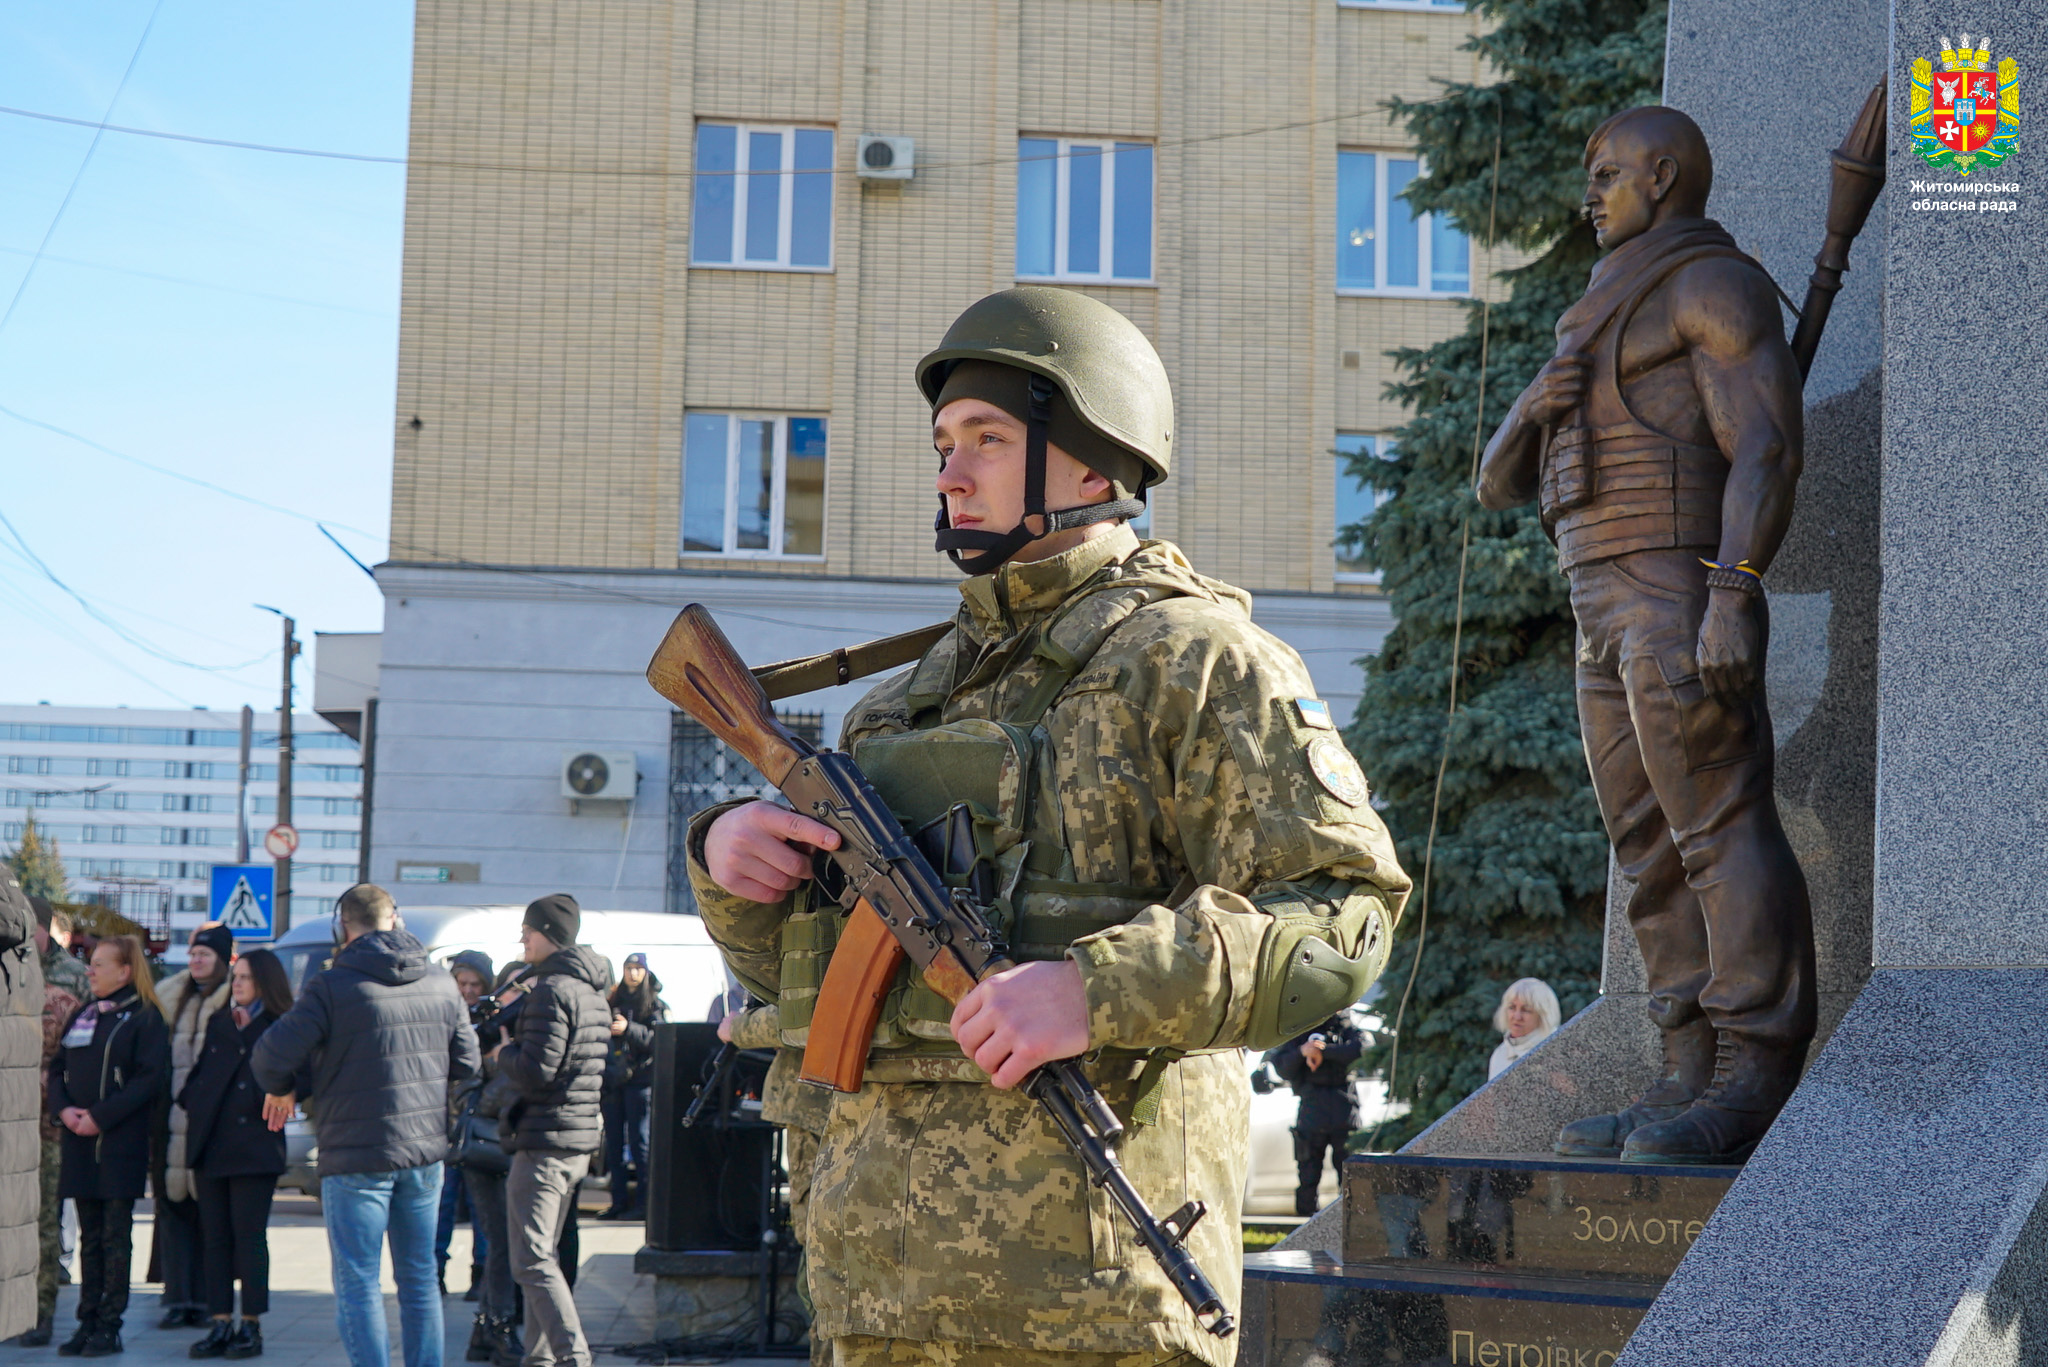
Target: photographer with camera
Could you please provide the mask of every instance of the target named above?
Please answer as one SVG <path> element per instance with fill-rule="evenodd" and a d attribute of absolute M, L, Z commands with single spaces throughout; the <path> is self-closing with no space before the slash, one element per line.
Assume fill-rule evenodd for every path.
<path fill-rule="evenodd" d="M 1341 1177 L 1350 1135 L 1360 1124 L 1359 1105 L 1349 1070 L 1363 1054 L 1363 1035 L 1347 1010 L 1336 1013 L 1316 1028 L 1267 1053 L 1265 1059 L 1299 1097 L 1297 1122 L 1293 1129 L 1297 1166 L 1296 1215 L 1315 1215 L 1325 1151 Z"/>
<path fill-rule="evenodd" d="M 552 894 L 529 904 L 522 922 L 523 959 L 537 971 L 497 1054 L 498 1069 L 517 1095 L 500 1116 L 500 1140 L 512 1155 L 507 1183 L 508 1233 L 513 1278 L 525 1294 L 527 1367 L 590 1367 L 592 1357 L 556 1250 L 565 1225 L 575 1219 L 576 1191 L 602 1141 L 599 1093 L 610 1040 L 611 1011 L 602 994 L 611 979 L 608 961 L 591 949 L 577 944 L 581 909 L 569 894 Z"/>

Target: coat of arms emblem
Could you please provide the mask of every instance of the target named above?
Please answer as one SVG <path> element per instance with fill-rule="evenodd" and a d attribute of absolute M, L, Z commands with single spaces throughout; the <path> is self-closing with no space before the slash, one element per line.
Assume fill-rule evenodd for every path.
<path fill-rule="evenodd" d="M 1940 71 L 1925 58 L 1913 61 L 1910 124 L 1915 152 L 1931 166 L 1969 176 L 1975 167 L 1997 167 L 2016 147 L 2018 132 L 2017 63 L 2009 57 L 1998 62 L 1994 72 L 1989 37 L 1964 34 L 1955 45 L 1941 38 Z"/>

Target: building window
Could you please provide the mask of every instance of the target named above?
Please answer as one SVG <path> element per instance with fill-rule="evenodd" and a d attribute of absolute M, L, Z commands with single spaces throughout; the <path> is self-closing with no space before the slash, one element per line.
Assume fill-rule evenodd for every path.
<path fill-rule="evenodd" d="M 1338 151 L 1338 182 L 1336 240 L 1338 290 L 1342 293 L 1414 295 L 1468 294 L 1470 288 L 1470 243 L 1443 215 L 1415 212 L 1400 195 L 1421 172 L 1421 163 L 1413 156 L 1342 150 Z"/>
<path fill-rule="evenodd" d="M 1380 583 L 1381 573 L 1366 567 L 1361 526 L 1392 494 L 1361 477 L 1360 462 L 1364 459 L 1394 460 L 1396 451 L 1389 438 L 1357 433 L 1338 433 L 1335 446 L 1333 493 L 1333 546 L 1335 553 L 1335 581 L 1342 583 Z"/>
<path fill-rule="evenodd" d="M 1338 0 L 1339 8 L 1366 8 L 1411 11 L 1449 11 L 1463 12 L 1466 8 L 1465 0 Z"/>
<path fill-rule="evenodd" d="M 682 555 L 723 555 L 741 557 L 822 557 L 827 421 L 822 418 L 693 413 L 686 420 L 680 549 Z"/>
<path fill-rule="evenodd" d="M 1152 281 L 1154 151 L 1150 144 L 1079 139 L 1020 138 L 1017 172 L 1017 276 L 1021 279 L 1139 283 Z"/>
<path fill-rule="evenodd" d="M 668 800 L 670 837 L 666 878 L 666 909 L 672 913 L 696 913 L 697 907 L 688 876 L 687 836 L 692 818 L 703 809 L 739 797 L 775 798 L 778 792 L 750 764 L 699 723 L 679 711 L 672 713 Z M 812 745 L 822 744 L 823 715 L 816 712 L 777 713 L 778 721 Z"/>
<path fill-rule="evenodd" d="M 832 258 L 834 132 L 824 129 L 706 123 L 697 129 L 692 265 L 751 269 L 830 270 Z"/>

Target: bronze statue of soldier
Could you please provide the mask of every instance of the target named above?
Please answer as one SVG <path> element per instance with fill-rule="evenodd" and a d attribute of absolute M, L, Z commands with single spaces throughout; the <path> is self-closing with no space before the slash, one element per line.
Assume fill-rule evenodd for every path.
<path fill-rule="evenodd" d="M 1789 526 L 1802 458 L 1802 375 L 1783 333 L 1775 284 L 1705 212 L 1712 176 L 1710 152 L 1696 123 L 1672 108 L 1641 107 L 1610 118 L 1587 141 L 1585 207 L 1603 249 L 1586 293 L 1557 323 L 1557 352 L 1517 400 L 1485 452 L 1477 497 L 1496 510 L 1536 499 L 1567 576 L 1580 639 L 1575 681 L 1583 735 L 1599 805 L 1621 869 L 1636 885 L 1627 910 L 1648 970 L 1651 1015 L 1663 1038 L 1664 1070 L 1629 1108 L 1565 1125 L 1556 1151 L 1650 1163 L 1735 1163 L 1746 1159 L 1796 1086 L 1816 1026 L 1815 963 L 1808 890 L 1774 804 L 1772 731 L 1762 688 L 1769 618 L 1762 580 Z"/>

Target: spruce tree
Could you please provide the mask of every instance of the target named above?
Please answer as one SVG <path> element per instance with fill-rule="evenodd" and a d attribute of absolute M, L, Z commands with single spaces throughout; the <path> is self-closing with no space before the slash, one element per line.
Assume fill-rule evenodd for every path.
<path fill-rule="evenodd" d="M 1378 1007 L 1390 1028 L 1415 970 L 1397 1044 L 1384 1032 L 1363 1063 L 1413 1108 L 1379 1133 L 1379 1148 L 1397 1147 L 1482 1084 L 1497 1036 L 1490 1021 L 1505 986 L 1528 975 L 1551 983 L 1567 1018 L 1598 994 L 1607 846 L 1591 791 L 1573 696 L 1573 624 L 1566 583 L 1533 505 L 1496 513 L 1480 508 L 1472 494 L 1473 456 L 1554 349 L 1554 320 L 1583 290 L 1598 249 L 1579 211 L 1586 136 L 1613 112 L 1659 99 L 1666 17 L 1664 0 L 1474 0 L 1493 26 L 1467 43 L 1490 60 L 1499 84 L 1447 86 L 1435 101 L 1390 103 L 1430 168 L 1404 194 L 1415 210 L 1448 214 L 1476 244 L 1508 243 L 1534 258 L 1505 276 L 1510 296 L 1490 309 L 1468 304 L 1465 331 L 1433 347 L 1393 352 L 1403 377 L 1389 389 L 1411 412 L 1390 460 L 1356 457 L 1354 473 L 1393 496 L 1342 539 L 1382 572 L 1398 623 L 1367 667 L 1363 701 L 1346 736 L 1372 779 L 1410 875 L 1422 880 L 1434 804 L 1436 824 L 1422 956 L 1415 966 L 1423 894 L 1412 897 Z M 1445 751 L 1453 636 L 1458 635 L 1457 710 Z M 1470 518 L 1461 612 L 1458 604 L 1461 537 Z"/>
<path fill-rule="evenodd" d="M 36 824 L 34 814 L 31 810 L 27 816 L 22 837 L 16 848 L 6 859 L 25 895 L 43 897 L 54 903 L 66 901 L 68 886 L 66 873 L 56 842 L 46 837 Z"/>

